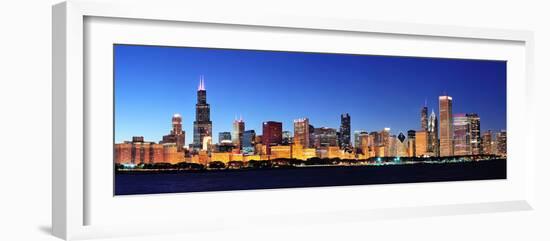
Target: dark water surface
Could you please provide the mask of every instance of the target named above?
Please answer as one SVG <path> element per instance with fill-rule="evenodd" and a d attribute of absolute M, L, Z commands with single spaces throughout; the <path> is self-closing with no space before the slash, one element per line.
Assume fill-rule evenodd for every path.
<path fill-rule="evenodd" d="M 392 165 L 382 166 L 349 166 L 270 169 L 227 170 L 196 172 L 127 172 L 115 174 L 115 195 L 168 193 L 216 191 L 263 189 L 302 187 L 314 187 L 333 186 L 379 184 L 426 182 L 471 180 L 506 179 L 506 160 L 493 160 L 489 161 L 436 164 Z"/>

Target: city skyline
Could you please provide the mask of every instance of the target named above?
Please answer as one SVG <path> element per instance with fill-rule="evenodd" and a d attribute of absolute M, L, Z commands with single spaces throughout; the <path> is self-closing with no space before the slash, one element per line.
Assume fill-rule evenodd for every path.
<path fill-rule="evenodd" d="M 145 140 L 158 142 L 171 129 L 169 119 L 178 112 L 183 119 L 183 130 L 187 133 L 185 141 L 186 145 L 193 143 L 193 124 L 195 113 L 196 92 L 199 88 L 208 90 L 208 103 L 211 109 L 212 142 L 217 144 L 219 132 L 232 132 L 234 119 L 241 118 L 245 121 L 245 130 L 254 130 L 259 136 L 262 132 L 262 123 L 266 121 L 283 122 L 283 130 L 293 132 L 293 120 L 306 117 L 316 127 L 327 127 L 339 129 L 341 114 L 348 113 L 352 117 L 351 133 L 357 130 L 378 131 L 389 126 L 394 134 L 421 129 L 420 116 L 421 107 L 428 101 L 428 112 L 439 112 L 437 98 L 446 93 L 454 98 L 453 113 L 478 113 L 482 122 L 481 131 L 506 129 L 505 99 L 506 65 L 503 61 L 431 59 L 424 58 L 352 55 L 209 49 L 115 45 L 115 143 L 129 140 L 134 136 L 145 136 Z M 240 82 L 238 77 L 247 71 L 232 70 L 234 79 L 223 78 L 214 70 L 197 68 L 201 72 L 191 79 L 196 70 L 185 71 L 173 63 L 178 56 L 192 55 L 208 59 L 213 53 L 233 64 L 238 63 L 244 69 L 261 66 L 267 69 L 253 71 L 244 77 L 250 78 Z M 436 91 L 433 85 L 434 77 L 424 78 L 420 87 L 413 80 L 432 72 L 439 73 L 440 77 L 457 81 L 457 75 L 468 80 L 456 87 L 456 83 L 446 86 L 445 90 L 434 97 L 427 95 Z M 386 83 L 377 85 L 376 80 L 364 79 L 361 74 L 372 75 L 372 64 L 392 74 L 377 74 L 378 78 L 398 82 L 402 85 L 393 92 L 379 91 L 387 88 Z M 281 76 L 273 83 L 273 69 L 252 62 L 260 58 L 290 73 L 299 71 L 298 66 L 309 68 L 304 74 Z M 330 65 L 335 70 L 322 70 L 330 76 L 341 73 L 343 79 L 321 78 L 317 84 L 310 78 L 318 75 L 316 67 Z M 159 74 L 150 84 L 140 89 L 153 73 Z M 279 59 L 282 55 L 290 58 L 295 65 L 281 64 L 289 59 Z M 152 114 L 137 116 L 143 111 L 152 106 Z M 160 65 L 148 65 L 143 62 L 162 60 Z M 396 80 L 408 75 L 417 77 L 404 81 Z M 417 106 L 411 98 L 422 96 Z M 477 100 L 477 105 L 463 106 L 473 100 Z M 390 66 L 400 70 L 396 72 L 388 70 Z M 245 83 L 260 85 L 254 89 Z M 212 73 L 213 80 L 209 81 L 209 75 L 202 72 Z M 380 107 L 377 100 L 388 104 Z M 148 74 L 140 73 L 144 69 L 149 69 Z M 466 97 L 458 102 L 456 96 Z M 339 83 L 333 87 L 322 85 Z M 147 98 L 151 96 L 158 96 L 163 98 Z M 435 71 L 444 66 L 444 71 Z M 356 71 L 355 75 L 347 72 Z M 265 73 L 265 78 L 260 73 Z"/>

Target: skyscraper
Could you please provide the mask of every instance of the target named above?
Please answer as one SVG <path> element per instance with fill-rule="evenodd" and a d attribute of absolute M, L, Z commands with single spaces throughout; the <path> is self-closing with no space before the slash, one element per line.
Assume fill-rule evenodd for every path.
<path fill-rule="evenodd" d="M 507 134 L 506 130 L 502 130 L 496 134 L 496 139 L 497 145 L 496 143 L 497 149 L 497 155 L 504 156 L 508 155 L 507 154 Z"/>
<path fill-rule="evenodd" d="M 432 111 L 428 120 L 428 130 L 427 128 L 428 134 L 428 152 L 433 156 L 439 156 L 439 149 L 438 128 L 438 120 L 434 111 L 432 109 Z"/>
<path fill-rule="evenodd" d="M 482 151 L 484 155 L 489 155 L 494 154 L 493 147 L 492 149 L 493 143 L 493 135 L 491 131 L 489 130 L 488 130 L 484 132 L 482 136 Z"/>
<path fill-rule="evenodd" d="M 482 153 L 481 140 L 480 123 L 480 119 L 477 113 L 470 113 L 470 114 L 466 114 L 469 123 L 470 129 L 470 142 L 471 154 L 474 155 L 478 155 Z"/>
<path fill-rule="evenodd" d="M 263 122 L 262 127 L 262 144 L 266 146 L 267 154 L 271 154 L 270 151 L 270 146 L 273 146 L 278 145 L 282 143 L 282 122 L 268 121 L 267 122 Z"/>
<path fill-rule="evenodd" d="M 236 119 L 234 120 L 233 125 L 233 130 L 231 135 L 233 144 L 234 144 L 237 149 L 241 149 L 242 147 L 242 143 L 243 135 L 245 128 L 245 123 L 242 118 Z"/>
<path fill-rule="evenodd" d="M 453 141 L 452 110 L 452 96 L 439 96 L 439 111 L 440 127 L 439 148 L 440 156 L 450 156 L 454 155 Z"/>
<path fill-rule="evenodd" d="M 428 155 L 428 132 L 424 130 L 420 130 L 415 132 L 415 155 L 420 157 Z"/>
<path fill-rule="evenodd" d="M 387 156 L 389 155 L 390 141 L 390 133 L 391 129 L 386 127 L 380 133 L 380 145 L 384 147 L 383 149 L 384 151 L 383 156 Z"/>
<path fill-rule="evenodd" d="M 454 155 L 471 155 L 470 132 L 470 127 L 468 117 L 464 114 L 453 114 L 453 125 L 454 137 L 453 141 L 454 145 Z"/>
<path fill-rule="evenodd" d="M 164 135 L 162 139 L 161 144 L 168 143 L 175 143 L 177 148 L 177 151 L 180 152 L 182 151 L 184 146 L 185 146 L 185 131 L 183 131 L 182 124 L 182 118 L 180 114 L 175 114 L 172 118 L 172 129 L 168 135 Z"/>
<path fill-rule="evenodd" d="M 333 146 L 338 146 L 338 138 L 336 129 L 332 128 L 324 127 L 320 127 L 322 128 L 315 128 L 315 147 L 317 148 Z"/>
<path fill-rule="evenodd" d="M 204 82 L 204 78 L 205 77 L 201 76 L 197 92 L 196 117 L 194 122 L 193 145 L 193 149 L 196 151 L 203 148 L 203 142 L 205 137 L 212 137 L 212 123 L 210 119 L 210 107 L 206 100 L 206 91 Z"/>
<path fill-rule="evenodd" d="M 351 119 L 350 114 L 346 113 L 341 115 L 340 136 L 339 145 L 341 149 L 346 149 L 351 147 Z"/>
<path fill-rule="evenodd" d="M 357 130 L 353 132 L 354 136 L 353 137 L 353 141 L 354 139 L 353 144 L 354 148 L 359 149 L 357 148 L 361 148 L 360 145 L 361 147 L 360 138 L 360 134 L 363 132 L 367 132 L 364 130 Z"/>
<path fill-rule="evenodd" d="M 243 132 L 241 146 L 242 144 L 242 152 L 245 154 L 253 154 L 255 151 L 254 147 L 255 145 L 255 140 L 256 134 L 254 130 L 247 130 Z"/>
<path fill-rule="evenodd" d="M 313 125 L 309 124 L 309 148 L 311 148 L 315 146 L 315 127 Z"/>
<path fill-rule="evenodd" d="M 414 130 L 408 130 L 407 133 L 407 148 L 408 156 L 411 157 L 415 157 L 416 155 L 416 145 L 415 141 L 416 131 Z"/>
<path fill-rule="evenodd" d="M 360 150 L 361 153 L 368 156 L 369 150 L 369 134 L 365 131 L 363 131 L 358 134 L 358 139 L 359 143 L 357 149 Z"/>
<path fill-rule="evenodd" d="M 421 108 L 421 130 L 427 131 L 428 129 L 428 107 L 426 105 Z"/>
<path fill-rule="evenodd" d="M 295 120 L 294 121 L 294 143 L 300 145 L 305 148 L 308 148 L 310 144 L 309 141 L 310 136 L 309 127 L 309 122 L 308 118 L 303 118 Z"/>

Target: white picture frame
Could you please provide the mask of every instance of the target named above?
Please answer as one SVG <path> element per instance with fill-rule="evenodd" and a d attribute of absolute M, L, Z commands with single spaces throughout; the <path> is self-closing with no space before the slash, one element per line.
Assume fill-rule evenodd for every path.
<path fill-rule="evenodd" d="M 207 223 L 213 228 L 224 228 L 251 218 L 257 225 L 272 224 L 298 225 L 302 222 L 319 223 L 340 222 L 346 220 L 361 220 L 475 213 L 532 209 L 534 194 L 534 136 L 529 119 L 522 117 L 531 114 L 533 59 L 533 34 L 528 31 L 488 29 L 479 28 L 335 19 L 326 19 L 270 15 L 255 16 L 213 15 L 187 8 L 184 3 L 161 4 L 157 1 L 128 3 L 114 1 L 110 2 L 101 2 L 73 0 L 53 6 L 53 115 L 52 223 L 54 235 L 64 239 L 77 239 L 128 235 L 201 231 Z M 116 224 L 124 218 L 124 212 L 112 217 L 113 223 L 90 222 L 89 217 L 97 213 L 113 211 L 102 204 L 90 209 L 89 199 L 96 200 L 86 173 L 94 164 L 85 160 L 91 146 L 85 142 L 90 115 L 95 113 L 86 96 L 87 89 L 96 87 L 86 84 L 85 68 L 89 67 L 86 62 L 86 19 L 110 18 L 128 21 L 154 22 L 158 24 L 169 23 L 223 25 L 225 29 L 245 27 L 283 31 L 299 30 L 303 32 L 314 31 L 318 34 L 335 33 L 381 34 L 405 38 L 413 36 L 464 41 L 484 41 L 489 45 L 495 42 L 512 43 L 521 47 L 521 69 L 515 74 L 520 77 L 508 81 L 508 106 L 514 112 L 507 117 L 510 125 L 520 122 L 527 123 L 528 128 L 520 135 L 511 131 L 508 135 L 516 139 L 509 142 L 508 149 L 513 150 L 509 158 L 516 158 L 522 153 L 521 160 L 514 168 L 522 176 L 519 181 L 509 180 L 517 192 L 507 196 L 504 190 L 500 191 L 502 195 L 494 199 L 475 198 L 441 202 L 411 202 L 407 205 L 397 202 L 387 206 L 382 205 L 365 208 L 353 202 L 348 208 L 321 209 L 315 206 L 307 210 L 285 210 L 274 208 L 255 216 L 252 211 L 222 213 L 230 217 L 226 220 L 216 221 L 220 214 L 212 213 L 211 217 L 199 217 L 197 213 L 187 212 L 194 220 L 183 225 L 178 212 L 156 215 L 154 210 L 143 214 L 155 224 L 148 229 L 138 229 Z M 317 195 L 337 195 L 350 197 L 366 192 L 360 186 L 334 188 L 262 191 L 229 192 L 201 194 L 157 195 L 144 201 L 116 200 L 125 205 L 159 204 L 173 208 L 183 197 L 198 205 L 213 198 L 237 201 L 244 198 L 267 201 L 283 196 L 306 198 Z M 454 185 L 458 189 L 472 188 L 473 184 L 453 184 L 443 183 L 438 185 L 422 184 L 406 184 L 416 189 L 409 194 L 428 193 L 443 189 L 444 185 Z M 403 186 L 389 186 L 381 185 L 368 189 L 374 193 L 379 189 L 391 189 L 404 193 Z M 509 188 L 508 184 L 491 184 L 476 191 L 482 192 L 486 188 Z M 169 225 L 178 221 L 181 225 Z M 511 105 L 510 97 L 515 101 Z"/>

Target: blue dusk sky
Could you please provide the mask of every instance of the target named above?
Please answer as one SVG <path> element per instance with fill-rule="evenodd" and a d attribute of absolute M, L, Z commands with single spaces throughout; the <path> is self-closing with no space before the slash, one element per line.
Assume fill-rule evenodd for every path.
<path fill-rule="evenodd" d="M 204 76 L 208 102 L 210 106 L 213 125 L 213 141 L 217 144 L 219 132 L 231 131 L 234 118 L 242 116 L 247 130 L 254 129 L 260 135 L 263 121 L 281 121 L 284 130 L 293 131 L 293 119 L 307 117 L 315 127 L 325 127 L 339 128 L 341 113 L 350 113 L 352 132 L 356 130 L 377 131 L 389 126 L 393 134 L 420 129 L 420 110 L 426 102 L 430 113 L 433 109 L 438 116 L 438 96 L 446 94 L 453 97 L 453 113 L 479 113 L 482 131 L 506 129 L 506 61 L 470 60 L 334 54 L 171 47 L 120 45 L 114 45 L 115 117 L 115 143 L 131 140 L 131 136 L 144 136 L 147 141 L 157 142 L 170 132 L 172 114 L 179 113 L 183 118 L 183 128 L 186 133 L 186 145 L 192 142 L 199 76 Z"/>

